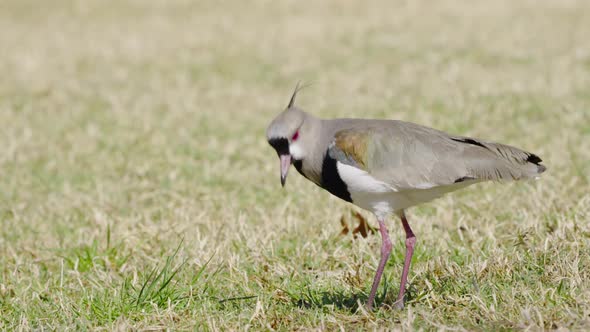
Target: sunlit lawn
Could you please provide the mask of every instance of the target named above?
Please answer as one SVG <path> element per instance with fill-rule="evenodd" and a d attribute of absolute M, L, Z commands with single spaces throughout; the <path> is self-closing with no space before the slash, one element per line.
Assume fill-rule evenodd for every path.
<path fill-rule="evenodd" d="M 583 1 L 382 1 L 378 2 L 332 1 L 315 3 L 255 1 L 4 1 L 0 5 L 0 328 L 5 330 L 184 329 L 222 330 L 239 329 L 265 330 L 464 329 L 590 329 L 590 38 L 590 4 Z M 298 106 L 320 117 L 363 117 L 403 119 L 451 132 L 515 145 L 540 155 L 549 169 L 539 181 L 505 185 L 484 183 L 407 211 L 418 240 L 410 277 L 408 304 L 402 312 L 391 308 L 398 291 L 404 248 L 399 220 L 391 218 L 391 234 L 395 242 L 374 313 L 363 309 L 379 257 L 380 237 L 341 236 L 341 216 L 353 223 L 352 212 L 359 210 L 331 196 L 292 171 L 285 190 L 280 187 L 277 155 L 265 141 L 264 128 L 286 104 L 296 81 L 313 83 L 299 95 Z"/>

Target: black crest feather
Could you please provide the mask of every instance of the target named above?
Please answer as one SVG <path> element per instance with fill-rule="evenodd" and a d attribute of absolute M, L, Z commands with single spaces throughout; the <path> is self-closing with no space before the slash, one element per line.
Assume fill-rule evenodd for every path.
<path fill-rule="evenodd" d="M 301 85 L 301 81 L 298 81 L 296 85 L 295 89 L 292 95 L 288 105 L 287 108 L 290 108 L 294 106 L 296 96 L 299 91 L 311 85 L 312 84 L 309 84 Z"/>

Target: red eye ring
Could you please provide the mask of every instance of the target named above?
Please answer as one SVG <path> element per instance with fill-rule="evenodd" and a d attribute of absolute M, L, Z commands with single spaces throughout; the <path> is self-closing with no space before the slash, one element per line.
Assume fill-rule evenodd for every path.
<path fill-rule="evenodd" d="M 293 142 L 294 141 L 298 139 L 299 133 L 298 129 L 292 137 Z"/>

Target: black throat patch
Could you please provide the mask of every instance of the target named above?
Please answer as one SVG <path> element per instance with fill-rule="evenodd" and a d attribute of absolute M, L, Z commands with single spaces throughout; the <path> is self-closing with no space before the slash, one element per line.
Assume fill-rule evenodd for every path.
<path fill-rule="evenodd" d="M 321 187 L 328 191 L 332 194 L 348 202 L 352 202 L 351 196 L 349 190 L 348 192 L 347 186 L 343 181 L 338 172 L 337 167 L 337 161 L 330 157 L 328 153 L 326 153 L 323 161 L 321 177 Z"/>
<path fill-rule="evenodd" d="M 304 173 L 302 169 L 302 160 L 294 160 L 293 163 L 294 166 L 299 173 L 306 178 L 309 179 Z"/>

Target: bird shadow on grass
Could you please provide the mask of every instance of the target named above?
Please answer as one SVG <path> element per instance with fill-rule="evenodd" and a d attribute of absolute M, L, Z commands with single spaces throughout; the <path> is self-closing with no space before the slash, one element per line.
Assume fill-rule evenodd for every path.
<path fill-rule="evenodd" d="M 359 305 L 364 306 L 367 301 L 369 295 L 361 291 L 351 293 L 349 290 L 343 289 L 317 290 L 307 285 L 299 291 L 295 293 L 291 292 L 287 292 L 291 298 L 293 304 L 301 308 L 311 309 L 314 308 L 333 307 L 342 310 L 350 311 L 354 313 L 359 309 Z M 396 299 L 396 296 L 397 288 L 392 289 L 388 280 L 383 280 L 382 286 L 376 295 L 375 302 L 375 307 L 392 307 Z M 406 301 L 412 298 L 411 294 L 409 291 L 406 295 Z"/>
<path fill-rule="evenodd" d="M 288 292 L 293 304 L 301 308 L 310 309 L 316 308 L 333 307 L 337 309 L 348 311 L 354 313 L 359 309 L 359 305 L 364 306 L 367 302 L 368 294 L 360 291 L 354 292 L 344 289 L 317 290 L 307 286 L 295 293 Z M 397 299 L 397 287 L 391 288 L 388 281 L 384 279 L 383 287 L 379 289 L 375 298 L 375 308 L 392 309 Z M 421 295 L 416 293 L 416 289 L 411 285 L 407 286 L 405 298 L 405 302 L 420 302 Z"/>
<path fill-rule="evenodd" d="M 359 303 L 367 302 L 366 301 L 367 296 L 363 293 L 350 293 L 343 290 L 317 291 L 313 291 L 308 289 L 307 292 L 296 295 L 292 298 L 294 304 L 299 307 L 307 309 L 318 308 L 322 308 L 328 306 L 332 306 L 339 309 L 354 312 L 358 309 Z"/>

